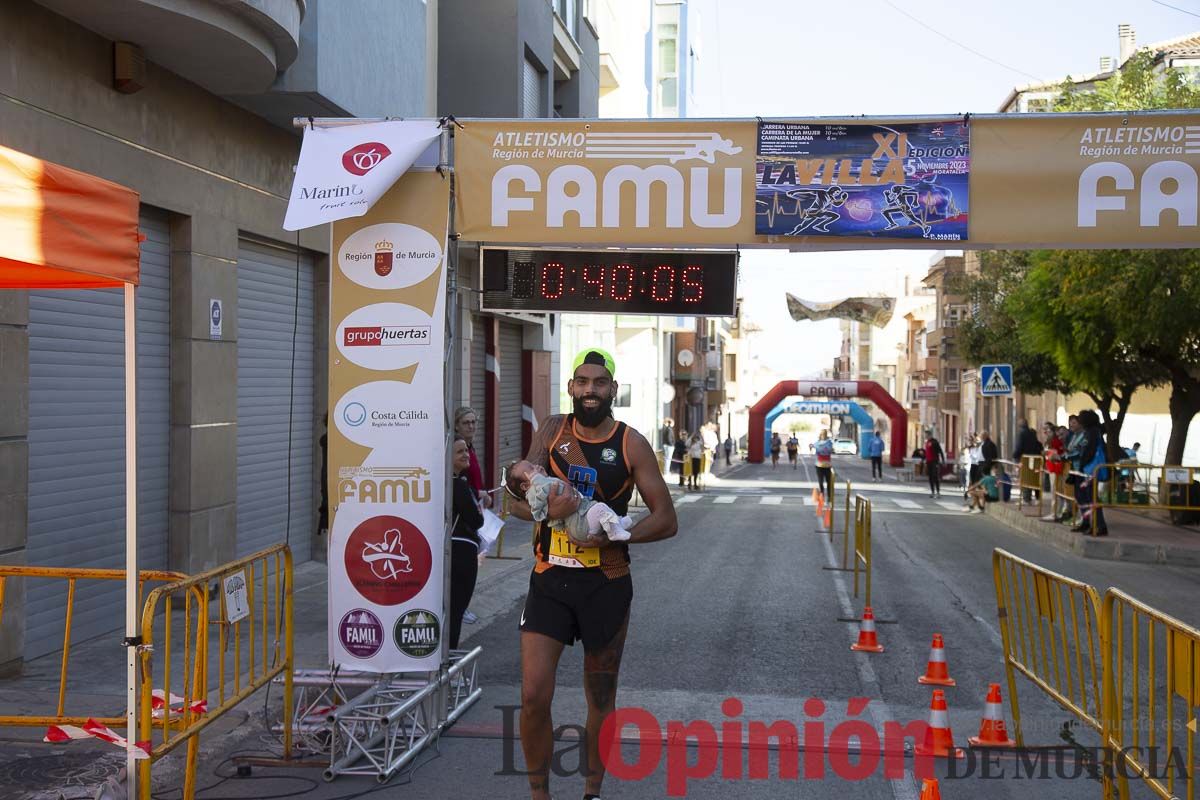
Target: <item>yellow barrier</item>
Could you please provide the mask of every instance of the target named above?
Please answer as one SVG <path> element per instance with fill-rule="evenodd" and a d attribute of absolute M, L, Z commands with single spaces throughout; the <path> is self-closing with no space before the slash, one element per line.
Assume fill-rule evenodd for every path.
<path fill-rule="evenodd" d="M 1177 797 L 1195 800 L 1196 788 L 1195 764 L 1196 708 L 1200 703 L 1200 631 L 1152 608 L 1115 588 L 1104 594 L 1104 619 L 1110 644 L 1106 654 L 1104 676 L 1105 721 L 1104 742 L 1116 756 L 1121 798 L 1129 798 L 1127 776 L 1141 776 L 1149 788 L 1165 800 Z M 1175 759 L 1176 731 L 1181 728 L 1186 741 L 1182 757 Z M 1148 762 L 1141 755 L 1161 746 L 1166 748 L 1165 759 L 1152 754 Z M 1183 772 L 1183 781 L 1176 781 L 1176 771 Z M 1183 782 L 1183 792 L 1176 784 Z"/>
<path fill-rule="evenodd" d="M 84 725 L 89 718 L 109 727 L 122 728 L 126 726 L 126 715 L 108 716 L 94 713 L 69 715 L 65 714 L 68 670 L 71 651 L 72 626 L 77 582 L 81 580 L 124 581 L 126 573 L 124 569 L 89 569 L 30 566 L 0 566 L 0 621 L 3 617 L 5 591 L 8 578 L 40 578 L 67 581 L 63 641 L 56 710 L 54 715 L 0 715 L 0 726 L 15 726 Z M 169 582 L 186 578 L 183 573 L 145 570 L 139 572 L 138 598 L 142 597 L 142 590 L 147 582 Z"/>
<path fill-rule="evenodd" d="M 148 595 L 142 613 L 139 740 L 151 742 L 151 758 L 140 763 L 139 786 L 142 797 L 150 797 L 150 764 L 186 741 L 188 747 L 182 800 L 194 798 L 199 732 L 277 676 L 284 675 L 283 710 L 284 758 L 291 758 L 292 679 L 294 662 L 293 629 L 293 567 L 291 550 L 283 543 L 210 570 L 154 589 Z M 172 633 L 178 628 L 173 619 L 178 594 L 184 595 L 181 683 L 182 709 L 172 713 Z M 160 685 L 167 705 L 156 716 L 153 707 L 156 658 L 155 620 L 158 616 L 162 628 Z M 210 697 L 210 659 L 216 656 L 217 680 L 214 697 Z M 206 711 L 192 708 L 200 700 L 216 703 Z M 215 654 L 210 646 L 214 628 L 219 642 Z M 230 608 L 226 598 L 235 597 L 235 608 Z M 215 617 L 210 593 L 217 597 Z M 156 729 L 159 741 L 154 743 Z"/>
<path fill-rule="evenodd" d="M 862 571 L 865 575 L 865 597 L 864 601 L 866 606 L 872 606 L 871 591 L 872 582 L 871 577 L 872 568 L 871 555 L 871 535 L 872 513 L 871 500 L 861 495 L 855 495 L 855 542 L 853 571 L 854 575 L 854 597 L 858 598 L 860 565 Z"/>
<path fill-rule="evenodd" d="M 1107 480 L 1099 482 L 1099 490 L 1095 491 L 1093 504 L 1095 508 L 1125 508 L 1138 510 L 1177 511 L 1200 511 L 1200 491 L 1194 490 L 1192 484 L 1200 472 L 1200 468 L 1177 466 L 1157 466 L 1127 462 L 1123 463 L 1104 464 L 1097 472 L 1106 471 Z M 1098 514 L 1091 514 L 1091 523 L 1094 534 L 1096 527 Z M 1174 502 L 1171 494 L 1178 494 L 1183 502 Z"/>
<path fill-rule="evenodd" d="M 1043 487 L 1042 483 L 1043 465 L 1043 456 L 1025 455 L 1020 459 L 1018 484 L 1015 489 L 1018 493 L 1018 508 L 1022 508 L 1024 504 L 1024 499 L 1026 492 L 1037 498 L 1038 516 L 1042 516 L 1043 502 Z"/>
<path fill-rule="evenodd" d="M 1024 745 L 1014 671 L 1019 672 L 1096 731 L 1102 733 L 1101 654 L 1105 652 L 1105 638 L 1101 620 L 1099 595 L 1092 586 L 1045 569 L 998 548 L 993 551 L 993 572 L 1006 675 L 1015 736 L 1018 746 Z"/>

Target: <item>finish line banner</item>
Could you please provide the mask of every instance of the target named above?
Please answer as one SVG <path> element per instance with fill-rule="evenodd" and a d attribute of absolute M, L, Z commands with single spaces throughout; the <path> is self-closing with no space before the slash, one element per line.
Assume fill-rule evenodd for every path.
<path fill-rule="evenodd" d="M 776 236 L 845 236 L 936 241 L 965 241 L 968 237 L 968 180 L 970 169 L 969 124 L 964 118 L 950 121 L 902 124 L 853 124 L 762 121 L 759 125 L 755 176 L 756 234 Z"/>
<path fill-rule="evenodd" d="M 491 244 L 654 247 L 782 247 L 798 250 L 872 249 L 1162 248 L 1200 246 L 1200 113 L 1132 112 L 1116 114 L 1002 114 L 927 120 L 867 118 L 774 121 L 732 120 L 464 120 L 454 134 L 457 230 L 464 240 Z"/>
<path fill-rule="evenodd" d="M 328 648 L 330 663 L 347 669 L 384 673 L 438 669 L 446 627 L 444 615 L 445 485 L 444 333 L 449 181 L 435 173 L 406 173 L 363 217 L 334 223 L 331 242 L 328 481 L 330 523 Z"/>

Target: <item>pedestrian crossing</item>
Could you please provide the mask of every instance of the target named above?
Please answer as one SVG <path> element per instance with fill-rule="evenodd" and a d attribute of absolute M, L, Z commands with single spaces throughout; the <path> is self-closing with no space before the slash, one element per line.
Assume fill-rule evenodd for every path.
<path fill-rule="evenodd" d="M 732 506 L 742 505 L 812 507 L 817 504 L 810 495 L 797 493 L 768 493 L 761 491 L 740 491 L 730 490 L 680 494 L 673 497 L 676 506 L 692 504 Z M 883 493 L 869 493 L 873 511 L 880 512 L 934 513 L 961 512 L 965 504 L 960 501 L 914 496 L 896 496 Z M 835 503 L 840 514 L 845 498 L 840 493 Z"/>

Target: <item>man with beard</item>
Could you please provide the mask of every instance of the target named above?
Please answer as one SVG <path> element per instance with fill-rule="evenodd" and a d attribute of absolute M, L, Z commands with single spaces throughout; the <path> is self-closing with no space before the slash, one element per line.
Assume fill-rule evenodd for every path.
<path fill-rule="evenodd" d="M 580 639 L 584 648 L 584 688 L 588 709 L 586 728 L 585 800 L 598 798 L 604 774 L 599 733 L 604 721 L 615 708 L 617 680 L 627 631 L 632 595 L 628 546 L 671 538 L 677 531 L 675 511 L 652 448 L 642 435 L 612 417 L 611 409 L 617 390 L 614 359 L 602 349 L 590 348 L 577 355 L 568 389 L 573 401 L 573 413 L 548 418 L 537 430 L 526 458 L 570 486 L 558 486 L 548 501 L 548 519 L 562 519 L 575 511 L 581 496 L 605 502 L 623 517 L 635 486 L 651 512 L 632 527 L 628 542 L 611 542 L 603 535 L 592 537 L 593 546 L 576 546 L 564 532 L 541 523 L 534 529 L 535 564 L 520 622 L 522 677 L 520 732 L 533 800 L 549 799 L 549 768 L 553 745 L 551 710 L 558 663 L 564 647 Z M 519 518 L 531 519 L 527 503 L 513 497 L 512 510 Z"/>

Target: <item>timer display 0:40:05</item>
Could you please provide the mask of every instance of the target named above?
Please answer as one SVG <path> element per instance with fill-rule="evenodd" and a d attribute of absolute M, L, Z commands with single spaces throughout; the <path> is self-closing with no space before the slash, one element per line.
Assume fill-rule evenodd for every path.
<path fill-rule="evenodd" d="M 610 300 L 622 302 L 642 297 L 658 302 L 700 303 L 704 296 L 704 267 L 700 265 L 680 265 L 660 264 L 653 266 L 625 264 L 608 265 L 588 264 L 566 266 L 556 260 L 538 264 L 532 261 L 514 261 L 512 277 L 512 298 L 517 299 L 535 299 L 555 300 L 567 295 L 577 295 L 586 300 Z"/>

